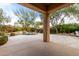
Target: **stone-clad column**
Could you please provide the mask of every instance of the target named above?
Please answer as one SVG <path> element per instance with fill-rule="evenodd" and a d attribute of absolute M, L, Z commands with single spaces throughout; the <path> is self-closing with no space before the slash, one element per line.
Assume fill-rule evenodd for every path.
<path fill-rule="evenodd" d="M 43 27 L 43 41 L 45 42 L 49 42 L 50 40 L 50 25 L 49 14 L 47 13 L 45 14 L 44 14 Z"/>

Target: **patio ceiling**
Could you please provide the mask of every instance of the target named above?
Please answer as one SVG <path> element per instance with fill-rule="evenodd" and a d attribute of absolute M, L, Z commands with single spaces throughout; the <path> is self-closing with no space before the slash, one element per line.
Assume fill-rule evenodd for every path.
<path fill-rule="evenodd" d="M 65 7 L 72 4 L 69 3 L 19 3 L 24 6 L 32 9 L 43 13 L 47 13 L 45 12 L 52 13 L 50 12 L 55 11 L 61 8 Z"/>

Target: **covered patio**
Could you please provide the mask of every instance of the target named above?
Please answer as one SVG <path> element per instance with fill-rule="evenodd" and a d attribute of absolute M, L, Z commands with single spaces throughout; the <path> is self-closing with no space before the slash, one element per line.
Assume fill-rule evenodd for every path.
<path fill-rule="evenodd" d="M 42 42 L 42 38 L 43 40 L 42 35 L 43 34 L 39 34 L 37 35 L 20 35 L 9 37 L 9 41 L 4 45 L 0 47 L 0 56 L 77 56 L 78 55 L 79 57 L 79 42 L 78 44 L 79 40 L 78 41 L 79 38 L 78 37 L 74 37 L 61 35 L 50 35 L 50 37 L 51 41 L 47 43 Z"/>
<path fill-rule="evenodd" d="M 22 5 L 31 9 L 39 12 L 43 14 L 44 15 L 43 26 L 43 41 L 45 42 L 49 42 L 50 40 L 50 21 L 49 17 L 51 13 L 53 13 L 59 9 L 66 7 L 72 4 L 62 3 L 19 3 Z"/>
<path fill-rule="evenodd" d="M 26 36 L 25 38 L 21 38 L 19 39 L 23 39 L 23 40 L 14 40 L 15 38 L 12 37 L 8 39 L 14 39 L 12 40 L 7 42 L 8 43 L 0 47 L 0 55 L 16 56 L 64 56 L 75 55 L 79 55 L 79 49 L 73 47 L 67 46 L 70 44 L 67 45 L 63 44 L 64 40 L 62 43 L 62 44 L 54 42 L 53 39 L 55 40 L 55 39 L 59 40 L 58 39 L 62 41 L 63 39 L 61 38 L 57 38 L 60 37 L 59 35 L 57 36 L 58 35 L 54 36 L 50 35 L 50 20 L 49 19 L 50 13 L 53 13 L 57 10 L 68 6 L 72 4 L 60 3 L 18 3 L 26 7 L 30 8 L 43 14 L 44 14 L 43 27 L 43 37 L 41 34 L 34 36 Z M 78 39 L 76 42 L 79 41 Z M 16 39 L 17 39 L 18 38 L 17 36 Z M 23 36 L 18 36 L 21 37 Z M 65 36 L 64 38 L 66 38 Z M 69 39 L 68 37 L 67 39 Z"/>

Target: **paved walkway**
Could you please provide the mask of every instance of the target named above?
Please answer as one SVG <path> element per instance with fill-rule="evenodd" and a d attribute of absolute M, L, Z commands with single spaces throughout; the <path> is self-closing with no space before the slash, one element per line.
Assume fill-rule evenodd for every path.
<path fill-rule="evenodd" d="M 49 36 L 51 37 L 51 42 L 47 43 L 45 43 L 41 40 L 44 40 L 41 38 L 43 38 L 42 34 L 38 34 L 36 35 L 20 35 L 9 37 L 9 41 L 4 45 L 0 47 L 0 55 L 13 56 L 55 56 L 53 55 L 57 56 L 70 55 L 79 55 L 79 37 L 64 36 L 62 35 L 53 35 Z"/>
<path fill-rule="evenodd" d="M 79 37 L 74 36 L 70 36 L 60 35 L 51 35 L 51 41 L 55 43 L 60 43 L 58 44 L 66 45 L 73 48 L 79 49 Z"/>

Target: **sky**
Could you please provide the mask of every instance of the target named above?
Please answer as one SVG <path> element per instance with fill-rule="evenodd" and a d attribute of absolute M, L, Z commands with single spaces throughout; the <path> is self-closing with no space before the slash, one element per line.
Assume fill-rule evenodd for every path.
<path fill-rule="evenodd" d="M 2 8 L 5 13 L 9 16 L 11 17 L 11 22 L 7 24 L 14 25 L 15 21 L 16 23 L 19 18 L 13 13 L 15 11 L 16 13 L 16 10 L 23 8 L 28 10 L 32 10 L 30 9 L 25 7 L 15 3 L 0 3 L 0 8 Z M 40 21 L 40 17 L 38 17 L 37 16 L 36 21 Z"/>
<path fill-rule="evenodd" d="M 0 3 L 0 8 L 2 8 L 4 12 L 7 12 L 5 13 L 11 17 L 11 22 L 7 24 L 9 24 L 14 25 L 14 21 L 15 23 L 18 19 L 18 17 L 14 15 L 13 10 L 16 9 L 16 5 L 14 4 L 5 3 L 4 5 L 4 3 Z"/>

